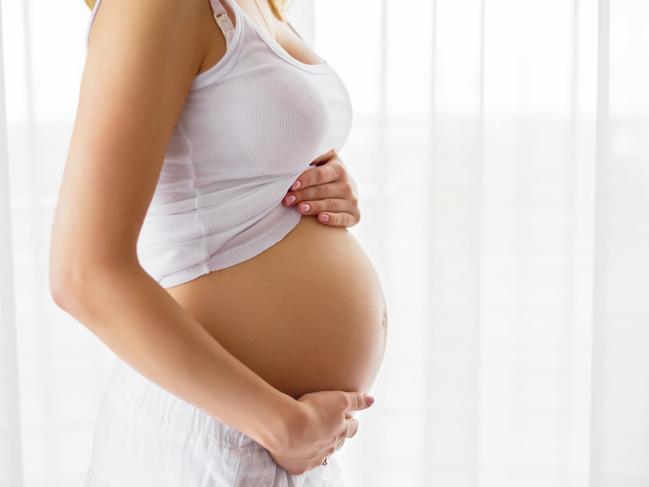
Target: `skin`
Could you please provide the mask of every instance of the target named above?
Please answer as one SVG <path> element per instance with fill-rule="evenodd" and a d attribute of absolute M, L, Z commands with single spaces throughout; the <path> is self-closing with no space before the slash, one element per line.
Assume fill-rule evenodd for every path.
<path fill-rule="evenodd" d="M 110 0 L 103 3 L 94 22 L 80 88 L 79 102 L 52 227 L 48 280 L 53 301 L 87 327 L 125 362 L 159 385 L 254 439 L 268 450 L 290 473 L 301 473 L 315 467 L 357 432 L 358 424 L 351 413 L 371 406 L 370 397 L 357 391 L 325 390 L 305 394 L 297 399 L 277 389 L 224 347 L 196 318 L 143 270 L 137 259 L 136 246 L 139 232 L 155 189 L 170 136 L 181 111 L 191 83 L 219 39 L 207 0 L 139 0 Z M 303 179 L 304 190 L 330 185 L 324 197 L 309 201 L 344 199 L 356 202 L 349 192 L 349 178 L 337 168 L 338 180 L 327 167 L 337 167 L 336 159 L 329 157 L 328 162 L 305 171 L 296 179 Z M 335 207 L 323 206 L 327 213 L 339 213 Z M 346 185 L 347 197 L 339 198 Z M 314 197 L 303 191 L 304 199 Z"/>

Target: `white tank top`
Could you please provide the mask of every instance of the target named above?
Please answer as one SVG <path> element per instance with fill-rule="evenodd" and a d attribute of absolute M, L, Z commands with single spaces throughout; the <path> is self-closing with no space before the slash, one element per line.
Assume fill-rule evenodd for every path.
<path fill-rule="evenodd" d="M 294 207 L 285 207 L 281 201 L 297 177 L 316 158 L 332 149 L 341 150 L 350 132 L 353 114 L 351 102 L 347 89 L 333 68 L 322 57 L 320 64 L 306 64 L 294 58 L 256 24 L 234 0 L 210 0 L 215 20 L 227 39 L 226 53 L 217 63 L 195 77 L 168 145 L 159 179 L 138 239 L 137 252 L 140 264 L 162 287 L 171 287 L 251 258 L 278 242 L 298 224 L 302 216 Z M 85 40 L 86 50 L 91 26 L 100 4 L 97 0 L 86 29 Z M 226 2 L 234 13 L 234 25 L 220 1 Z"/>

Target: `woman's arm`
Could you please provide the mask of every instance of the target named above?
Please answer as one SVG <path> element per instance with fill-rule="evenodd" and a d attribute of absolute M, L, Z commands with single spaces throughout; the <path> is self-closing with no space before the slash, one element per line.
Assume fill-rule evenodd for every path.
<path fill-rule="evenodd" d="M 55 302 L 85 325 L 121 358 L 143 374 L 166 389 L 251 437 L 268 449 L 287 442 L 290 424 L 301 419 L 297 401 L 274 388 L 232 355 L 210 335 L 139 265 L 136 252 L 137 238 L 160 173 L 166 147 L 193 78 L 197 74 L 206 44 L 196 26 L 210 16 L 209 3 L 202 0 L 103 0 L 94 23 L 80 87 L 80 98 L 52 228 L 50 256 L 50 290 Z"/>

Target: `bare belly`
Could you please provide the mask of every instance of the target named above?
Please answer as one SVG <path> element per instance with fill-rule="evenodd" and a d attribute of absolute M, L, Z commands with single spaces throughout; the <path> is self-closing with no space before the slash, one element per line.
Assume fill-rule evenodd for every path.
<path fill-rule="evenodd" d="M 387 331 L 387 314 L 384 296 L 377 274 L 356 238 L 345 228 L 324 226 L 313 217 L 304 215 L 297 226 L 278 243 L 253 258 L 233 266 L 210 273 L 167 290 L 209 333 L 236 357 L 276 388 L 296 398 L 308 392 L 323 390 L 369 391 L 382 361 Z"/>

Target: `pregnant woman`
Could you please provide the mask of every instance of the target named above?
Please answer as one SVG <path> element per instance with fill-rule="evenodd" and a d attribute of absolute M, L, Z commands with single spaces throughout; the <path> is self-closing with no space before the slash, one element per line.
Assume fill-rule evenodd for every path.
<path fill-rule="evenodd" d="M 368 393 L 378 373 L 387 340 L 387 309 L 377 272 L 348 228 L 359 220 L 354 184 L 338 155 L 351 129 L 352 110 L 347 90 L 331 65 L 314 53 L 285 18 L 280 2 L 269 0 L 89 0 L 92 11 L 86 32 L 86 57 L 76 118 L 53 223 L 50 254 L 50 289 L 55 303 L 83 323 L 118 356 L 100 406 L 85 487 L 343 486 L 343 477 L 334 453 L 359 429 L 353 412 L 370 407 L 374 399 Z"/>

